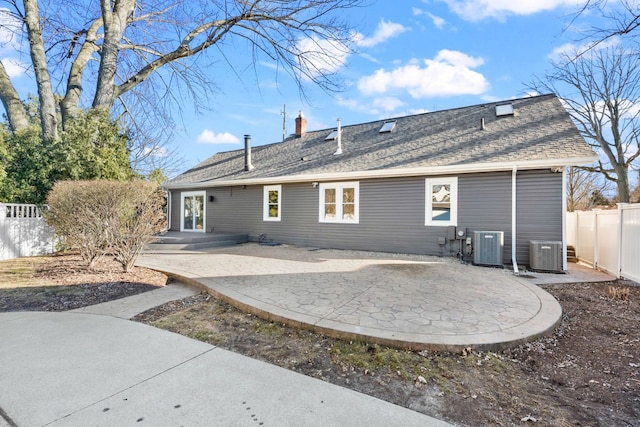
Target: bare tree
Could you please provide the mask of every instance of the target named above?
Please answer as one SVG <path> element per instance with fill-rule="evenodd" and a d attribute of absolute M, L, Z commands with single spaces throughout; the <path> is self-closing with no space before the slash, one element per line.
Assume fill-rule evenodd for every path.
<path fill-rule="evenodd" d="M 637 52 L 618 47 L 610 47 L 601 49 L 594 49 L 586 54 L 578 55 L 574 53 L 565 55 L 561 60 L 552 64 L 552 71 L 544 77 L 536 79 L 529 87 L 540 92 L 555 92 L 559 95 L 584 138 L 601 155 L 598 164 L 583 169 L 601 174 L 616 185 L 619 202 L 629 202 L 630 198 L 629 172 L 640 155 L 640 57 Z"/>
<path fill-rule="evenodd" d="M 602 193 L 606 190 L 607 182 L 602 180 L 602 176 L 596 173 L 583 170 L 580 167 L 568 167 L 567 198 L 567 211 L 572 212 L 578 210 L 586 210 L 591 209 L 594 193 Z"/>
<path fill-rule="evenodd" d="M 213 85 L 206 70 L 226 62 L 225 49 L 246 49 L 254 65 L 261 58 L 286 71 L 302 88 L 303 82 L 310 81 L 327 90 L 336 90 L 340 85 L 332 77 L 333 68 L 324 64 L 351 51 L 353 32 L 351 27 L 341 19 L 341 11 L 361 5 L 363 0 L 196 0 L 192 1 L 166 0 L 70 0 L 63 2 L 48 2 L 41 11 L 37 0 L 0 0 L 0 14 L 22 23 L 13 36 L 28 39 L 28 50 L 40 100 L 40 117 L 44 138 L 56 138 L 56 107 L 61 112 L 62 127 L 79 107 L 103 108 L 119 114 L 131 111 L 131 105 L 138 103 L 152 109 L 161 107 L 163 102 L 148 104 L 142 93 L 152 91 L 156 99 L 169 102 L 189 94 L 197 104 Z M 0 95 L 12 129 L 18 131 L 26 126 L 24 106 L 17 99 L 17 92 L 4 66 L 0 64 Z"/>
<path fill-rule="evenodd" d="M 593 25 L 586 35 L 587 39 L 591 39 L 591 47 L 595 47 L 601 43 L 616 37 L 635 37 L 640 26 L 640 5 L 637 0 L 588 0 L 583 4 L 575 15 L 573 20 L 574 22 L 579 18 L 588 14 L 601 17 L 600 24 Z"/>

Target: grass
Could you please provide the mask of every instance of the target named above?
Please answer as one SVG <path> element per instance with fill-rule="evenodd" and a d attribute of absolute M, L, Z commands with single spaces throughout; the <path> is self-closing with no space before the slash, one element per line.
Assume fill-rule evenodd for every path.
<path fill-rule="evenodd" d="M 27 257 L 8 260 L 0 261 L 0 289 L 7 289 L 25 287 L 51 286 L 57 284 L 52 281 L 43 280 L 34 278 L 35 272 L 39 266 L 49 261 L 52 258 L 48 256 L 42 256 L 40 257 Z"/>
<path fill-rule="evenodd" d="M 282 335 L 285 331 L 284 327 L 278 324 L 271 322 L 261 321 L 255 320 L 251 326 L 253 330 L 261 335 L 269 337 L 278 337 Z"/>
<path fill-rule="evenodd" d="M 412 352 L 399 350 L 359 341 L 336 341 L 331 346 L 329 350 L 332 360 L 336 364 L 357 369 L 368 372 L 379 372 L 386 369 L 397 372 L 398 375 L 405 379 L 411 379 L 420 374 L 420 368 L 424 360 L 420 355 Z"/>

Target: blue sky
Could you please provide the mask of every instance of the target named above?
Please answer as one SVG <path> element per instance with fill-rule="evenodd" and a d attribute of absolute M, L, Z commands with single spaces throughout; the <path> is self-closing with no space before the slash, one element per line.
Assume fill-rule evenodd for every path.
<path fill-rule="evenodd" d="M 569 25 L 581 2 L 573 0 L 477 0 L 407 0 L 392 3 L 380 0 L 365 8 L 354 10 L 350 19 L 358 31 L 358 53 L 337 60 L 337 75 L 344 84 L 345 91 L 329 94 L 311 86 L 306 88 L 309 101 L 302 100 L 294 83 L 281 76 L 276 84 L 272 64 L 261 62 L 243 78 L 221 72 L 217 78 L 221 92 L 210 101 L 210 110 L 199 115 L 185 114 L 184 128 L 176 131 L 176 141 L 188 167 L 218 152 L 241 148 L 244 134 L 251 134 L 253 146 L 280 141 L 282 137 L 282 111 L 285 104 L 287 112 L 287 134 L 295 131 L 294 119 L 301 109 L 308 121 L 307 130 L 334 128 L 339 117 L 344 125 L 373 121 L 390 117 L 464 106 L 527 95 L 526 83 L 530 82 L 534 74 L 543 75 L 553 55 L 581 40 L 580 25 L 584 20 L 595 17 L 583 16 L 580 23 Z"/>

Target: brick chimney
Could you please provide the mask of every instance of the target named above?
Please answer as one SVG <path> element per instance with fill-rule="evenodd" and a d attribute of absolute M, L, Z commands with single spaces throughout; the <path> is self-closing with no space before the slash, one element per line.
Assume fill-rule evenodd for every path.
<path fill-rule="evenodd" d="M 306 127 L 307 121 L 302 112 L 301 110 L 298 117 L 295 120 L 295 134 L 296 138 L 300 138 L 306 131 Z"/>

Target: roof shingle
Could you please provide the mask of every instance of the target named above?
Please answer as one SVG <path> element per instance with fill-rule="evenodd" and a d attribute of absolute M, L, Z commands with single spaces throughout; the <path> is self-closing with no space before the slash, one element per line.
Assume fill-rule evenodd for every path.
<path fill-rule="evenodd" d="M 214 186 L 216 181 L 235 181 L 332 173 L 337 174 L 384 170 L 420 168 L 488 163 L 515 163 L 525 161 L 557 160 L 560 167 L 565 159 L 596 159 L 595 155 L 581 136 L 557 97 L 551 94 L 507 101 L 514 106 L 514 115 L 496 116 L 495 107 L 505 101 L 395 118 L 397 124 L 391 133 L 379 133 L 384 120 L 354 125 L 342 126 L 342 155 L 334 155 L 338 145 L 335 140 L 324 141 L 331 129 L 308 132 L 298 138 L 292 136 L 281 142 L 252 148 L 253 171 L 244 171 L 244 149 L 218 153 L 168 182 L 167 187 L 206 182 Z M 484 119 L 484 130 L 480 124 Z"/>

